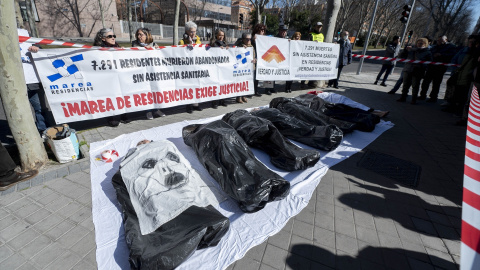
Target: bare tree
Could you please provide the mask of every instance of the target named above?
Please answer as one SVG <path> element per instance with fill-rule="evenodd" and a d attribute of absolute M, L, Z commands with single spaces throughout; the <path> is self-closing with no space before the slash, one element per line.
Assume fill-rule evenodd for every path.
<path fill-rule="evenodd" d="M 255 11 L 256 22 L 261 22 L 261 17 L 264 11 L 265 7 L 269 2 L 271 0 L 248 0 L 253 4 Z"/>
<path fill-rule="evenodd" d="M 0 76 L 0 95 L 6 114 L 8 123 L 19 150 L 22 169 L 24 171 L 29 171 L 33 169 L 37 169 L 45 164 L 47 157 L 44 147 L 35 125 L 26 93 L 27 93 L 26 84 L 21 64 L 16 21 L 15 16 L 14 1 L 0 1 L 0 49 L 0 60 L 0 72 L 3 76 Z"/>
<path fill-rule="evenodd" d="M 176 0 L 175 13 L 174 23 L 173 28 L 173 45 L 177 45 L 179 41 L 179 37 L 178 28 L 180 13 L 180 0 Z"/>
<path fill-rule="evenodd" d="M 326 17 L 324 21 L 324 28 L 326 29 L 325 36 L 325 42 L 332 42 L 333 40 L 334 35 L 335 31 L 335 25 L 340 7 L 341 3 L 341 0 L 328 0 L 327 3 L 327 10 Z"/>
<path fill-rule="evenodd" d="M 450 27 L 454 25 L 461 14 L 469 7 L 473 0 L 438 0 L 434 1 L 430 0 L 419 0 L 419 4 L 427 10 L 431 15 L 431 20 L 435 23 L 432 32 L 431 30 L 431 35 L 434 36 L 442 35 L 446 33 Z"/>

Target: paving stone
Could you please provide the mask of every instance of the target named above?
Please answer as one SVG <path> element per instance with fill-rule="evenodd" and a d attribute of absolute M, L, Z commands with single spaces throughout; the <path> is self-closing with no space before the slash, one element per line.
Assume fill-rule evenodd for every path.
<path fill-rule="evenodd" d="M 69 217 L 68 216 L 68 220 L 70 220 L 77 224 L 82 222 L 84 220 L 92 215 L 92 211 L 90 207 L 84 207 L 74 213 Z"/>
<path fill-rule="evenodd" d="M 439 237 L 447 239 L 455 240 L 459 240 L 460 238 L 460 236 L 454 228 L 450 226 L 440 225 L 442 224 L 433 223 L 434 227 L 435 227 Z"/>
<path fill-rule="evenodd" d="M 37 211 L 42 208 L 34 203 L 31 203 L 19 209 L 14 212 L 15 215 L 20 218 L 24 218 Z"/>
<path fill-rule="evenodd" d="M 420 237 L 424 245 L 427 247 L 438 250 L 445 253 L 448 253 L 448 251 L 443 242 L 440 238 L 430 236 L 426 235 L 420 235 Z"/>
<path fill-rule="evenodd" d="M 382 252 L 383 248 L 381 248 L 377 245 L 373 246 L 372 244 L 361 241 L 357 241 L 358 246 L 359 250 L 357 257 L 368 260 L 375 263 L 380 265 L 384 265 L 383 256 Z"/>
<path fill-rule="evenodd" d="M 388 234 L 392 236 L 398 237 L 398 232 L 397 234 L 396 228 L 392 220 L 388 219 L 374 217 L 375 226 L 376 230 L 380 232 L 382 232 Z"/>
<path fill-rule="evenodd" d="M 25 189 L 27 189 L 31 187 L 31 178 L 30 180 L 24 181 L 15 185 L 17 186 L 17 191 L 21 191 Z"/>
<path fill-rule="evenodd" d="M 258 269 L 261 270 L 279 270 L 277 269 L 265 264 L 261 264 L 260 268 Z"/>
<path fill-rule="evenodd" d="M 314 247 L 311 252 L 310 257 L 311 255 L 312 264 L 313 266 L 313 262 L 316 262 L 329 267 L 335 267 L 336 257 L 336 251 L 335 249 L 331 247 L 325 246 L 317 242 L 313 242 Z M 322 269 L 324 268 L 320 268 L 318 269 Z M 310 268 L 313 269 L 315 268 Z"/>
<path fill-rule="evenodd" d="M 334 217 L 334 205 L 333 205 L 326 203 L 321 202 L 317 202 L 316 209 L 314 210 L 318 213 L 317 214 L 325 215 L 329 216 Z"/>
<path fill-rule="evenodd" d="M 290 243 L 289 252 L 292 253 L 308 258 L 311 258 L 312 252 L 314 248 L 312 240 L 304 238 L 294 235 L 292 235 Z"/>
<path fill-rule="evenodd" d="M 347 221 L 335 218 L 335 231 L 336 233 L 340 233 L 348 236 L 354 238 L 356 237 L 355 228 L 355 224 L 354 226 L 353 221 Z"/>
<path fill-rule="evenodd" d="M 52 170 L 48 172 L 44 173 L 44 183 L 47 183 L 52 180 L 57 179 L 57 170 L 53 169 L 55 170 Z"/>
<path fill-rule="evenodd" d="M 311 261 L 304 257 L 293 254 L 290 253 L 287 258 L 286 261 L 286 265 L 285 269 L 288 270 L 306 269 L 310 269 Z"/>
<path fill-rule="evenodd" d="M 401 225 L 397 223 L 395 223 L 396 228 L 399 236 L 402 242 L 406 241 L 417 244 L 418 245 L 423 245 L 423 244 L 420 237 L 418 233 L 414 231 L 404 227 Z"/>
<path fill-rule="evenodd" d="M 5 242 L 7 242 L 15 237 L 21 233 L 29 227 L 29 224 L 28 224 L 21 220 L 18 221 L 0 232 L 0 239 Z"/>
<path fill-rule="evenodd" d="M 12 203 L 17 201 L 23 198 L 24 198 L 24 194 L 15 192 L 16 193 L 9 194 L 4 196 L 0 196 L 0 206 L 6 206 L 12 204 Z"/>
<path fill-rule="evenodd" d="M 92 250 L 96 249 L 95 237 L 94 232 L 90 232 L 70 248 L 74 253 L 82 257 L 86 255 Z M 263 255 L 263 250 L 262 253 Z"/>
<path fill-rule="evenodd" d="M 446 239 L 443 239 L 443 241 L 447 248 L 450 254 L 456 255 L 460 256 L 460 249 L 461 243 L 459 240 L 455 241 Z"/>
<path fill-rule="evenodd" d="M 390 249 L 383 249 L 382 252 L 384 259 L 385 264 L 387 268 L 392 269 L 400 270 L 409 269 L 409 264 L 407 259 L 406 256 L 394 250 Z"/>
<path fill-rule="evenodd" d="M 354 209 L 353 211 L 354 213 L 354 222 L 357 226 L 358 225 L 369 228 L 374 228 L 375 224 L 374 223 L 373 217 L 369 214 Z"/>
<path fill-rule="evenodd" d="M 78 225 L 80 225 L 85 228 L 90 229 L 88 230 L 93 230 L 94 228 L 93 220 L 92 216 L 90 216 L 87 218 Z"/>
<path fill-rule="evenodd" d="M 336 204 L 335 209 L 335 219 L 341 219 L 345 221 L 349 222 L 353 224 L 354 220 L 353 215 L 353 211 L 350 209 L 345 207 L 337 206 Z"/>
<path fill-rule="evenodd" d="M 9 215 L 9 213 L 6 209 L 2 208 L 0 208 L 0 219 Z"/>
<path fill-rule="evenodd" d="M 69 170 L 67 166 L 63 167 L 62 167 L 58 169 L 57 170 L 57 178 L 62 178 L 68 175 L 69 175 Z"/>
<path fill-rule="evenodd" d="M 415 217 L 411 217 L 416 229 L 420 232 L 423 232 L 432 235 L 437 235 L 437 233 L 432 223 L 429 221 L 422 219 L 417 218 Z"/>
<path fill-rule="evenodd" d="M 423 261 L 421 261 L 408 257 L 407 257 L 409 264 L 411 268 L 409 269 L 416 270 L 435 270 L 434 267 L 430 264 Z"/>
<path fill-rule="evenodd" d="M 74 174 L 81 171 L 81 168 L 79 164 L 72 164 L 68 166 L 69 174 L 70 175 Z"/>
<path fill-rule="evenodd" d="M 59 209 L 56 213 L 57 214 L 62 217 L 67 218 L 74 214 L 75 213 L 82 208 L 83 208 L 83 205 L 79 204 L 78 202 L 72 201 L 65 206 Z"/>
<path fill-rule="evenodd" d="M 311 262 L 311 265 L 310 270 L 333 270 L 333 268 L 328 267 L 320 263 L 315 262 Z"/>
<path fill-rule="evenodd" d="M 461 229 L 461 226 L 462 222 L 461 218 L 451 216 L 447 216 L 450 221 L 453 225 L 454 228 Z"/>
<path fill-rule="evenodd" d="M 32 264 L 33 263 L 27 262 L 25 263 L 15 270 L 31 270 L 38 269 Z"/>
<path fill-rule="evenodd" d="M 53 193 L 53 191 L 49 188 L 45 186 L 40 186 L 42 187 L 38 187 L 36 191 L 28 195 L 29 198 L 35 201 L 39 200 L 39 199 L 43 198 L 48 195 Z"/>
<path fill-rule="evenodd" d="M 26 217 L 24 220 L 33 225 L 34 224 L 42 220 L 47 217 L 51 214 L 51 212 L 43 208 L 42 208 L 37 211 Z"/>
<path fill-rule="evenodd" d="M 16 186 L 12 186 L 12 187 L 6 190 L 0 192 L 0 197 L 4 197 L 10 194 L 15 193 L 16 189 Z"/>
<path fill-rule="evenodd" d="M 83 204 L 83 205 L 91 207 L 92 205 L 92 199 L 91 192 L 88 192 L 83 195 L 77 198 L 76 201 Z"/>
<path fill-rule="evenodd" d="M 31 258 L 48 246 L 52 243 L 51 239 L 44 235 L 40 235 L 40 236 L 36 238 L 28 245 L 19 250 L 19 253 L 26 258 Z"/>
<path fill-rule="evenodd" d="M 245 256 L 258 261 L 262 261 L 262 258 L 264 254 L 267 244 L 267 242 L 265 242 L 261 244 L 254 247 L 248 251 L 245 255 Z"/>
<path fill-rule="evenodd" d="M 235 270 L 257 270 L 259 269 L 261 264 L 260 262 L 247 257 L 245 257 L 236 262 L 234 267 L 232 268 Z"/>
<path fill-rule="evenodd" d="M 337 249 L 336 265 L 335 269 L 344 270 L 361 270 L 361 266 L 356 257 L 354 257 L 350 254 L 347 253 Z"/>
<path fill-rule="evenodd" d="M 9 246 L 13 247 L 17 251 L 29 243 L 34 239 L 39 236 L 39 233 L 30 228 L 24 231 L 20 234 L 8 242 Z"/>
<path fill-rule="evenodd" d="M 441 252 L 437 250 L 433 249 L 427 247 L 426 250 L 429 255 L 433 265 L 449 270 L 456 270 L 456 267 L 451 256 L 447 253 Z"/>
<path fill-rule="evenodd" d="M 69 248 L 75 244 L 83 238 L 83 237 L 89 233 L 89 230 L 86 229 L 81 226 L 76 226 L 58 239 L 57 242 L 61 244 L 63 246 L 67 248 Z"/>
<path fill-rule="evenodd" d="M 284 269 L 286 260 L 288 255 L 287 251 L 281 249 L 272 245 L 267 245 L 262 261 L 262 263 L 263 263 L 278 269 Z"/>
<path fill-rule="evenodd" d="M 402 248 L 402 244 L 401 243 L 400 238 L 392 236 L 391 235 L 380 232 L 378 232 L 378 235 L 380 243 L 382 247 L 391 248 L 397 248 L 401 249 Z"/>
<path fill-rule="evenodd" d="M 50 211 L 55 212 L 60 209 L 64 207 L 72 201 L 72 199 L 64 196 L 63 195 L 58 198 L 45 206 L 45 208 L 49 210 Z"/>
<path fill-rule="evenodd" d="M 45 235 L 49 236 L 52 240 L 56 240 L 63 235 L 69 231 L 74 228 L 75 225 L 72 223 L 66 220 L 64 220 L 50 230 L 45 233 Z"/>
<path fill-rule="evenodd" d="M 335 248 L 335 234 L 333 231 L 319 227 L 315 227 L 314 230 L 314 238 L 313 240 L 325 246 L 327 246 Z"/>
<path fill-rule="evenodd" d="M 96 258 L 96 250 L 93 250 L 89 252 L 84 258 L 84 260 L 86 260 L 94 265 L 97 265 Z"/>
<path fill-rule="evenodd" d="M 406 256 L 409 257 L 426 262 L 430 262 L 428 255 L 426 252 L 425 248 L 422 243 L 420 245 L 406 241 L 402 241 L 402 245 Z"/>
<path fill-rule="evenodd" d="M 268 243 L 278 247 L 287 251 L 290 245 L 290 240 L 291 234 L 285 231 L 282 231 L 281 229 L 281 231 L 274 235 L 268 238 Z"/>
<path fill-rule="evenodd" d="M 69 269 L 79 262 L 82 259 L 70 251 L 66 251 L 48 266 L 48 270 L 60 270 Z"/>
<path fill-rule="evenodd" d="M 18 254 L 13 254 L 13 255 L 4 260 L 1 264 L 2 269 L 15 269 L 19 267 L 23 264 L 24 264 L 25 260 L 23 257 Z"/>
<path fill-rule="evenodd" d="M 31 187 L 34 187 L 42 185 L 44 182 L 44 175 L 42 174 L 40 175 L 38 175 L 30 180 L 31 182 Z"/>
<path fill-rule="evenodd" d="M 450 220 L 448 219 L 447 215 L 440 213 L 435 212 L 427 210 L 426 212 L 432 222 L 440 224 L 447 226 L 451 226 Z"/>
<path fill-rule="evenodd" d="M 314 226 L 312 225 L 301 221 L 295 220 L 292 233 L 301 237 L 311 240 L 313 240 L 313 234 Z"/>
<path fill-rule="evenodd" d="M 8 215 L 0 219 L 0 231 L 10 226 L 18 221 L 19 219 L 13 215 Z"/>
<path fill-rule="evenodd" d="M 61 222 L 62 220 L 63 222 L 63 218 L 55 214 L 51 214 L 44 219 L 38 222 L 34 225 L 35 230 L 39 231 L 39 232 L 43 233 L 51 229 Z"/>
<path fill-rule="evenodd" d="M 32 204 L 32 200 L 31 202 L 27 197 L 25 197 L 18 200 L 17 200 L 6 206 L 7 209 L 12 212 L 15 212 L 20 209 L 28 205 Z"/>
<path fill-rule="evenodd" d="M 354 238 L 349 237 L 338 233 L 336 233 L 336 243 L 336 249 L 339 250 L 346 252 L 350 254 L 355 255 L 358 253 L 357 240 Z"/>
<path fill-rule="evenodd" d="M 316 213 L 315 218 L 315 224 L 313 224 L 317 227 L 319 227 L 332 231 L 334 231 L 334 218 L 331 216 L 325 215 L 318 213 Z"/>
<path fill-rule="evenodd" d="M 48 188 L 45 188 L 51 191 L 52 192 L 43 197 L 36 200 L 37 202 L 38 203 L 45 206 L 46 205 L 60 198 L 62 195 L 58 194 L 60 193 L 55 192 Z"/>
<path fill-rule="evenodd" d="M 383 265 L 372 262 L 368 260 L 362 259 L 360 259 L 361 270 L 362 269 L 369 269 L 382 270 L 382 269 L 386 270 L 386 269 Z"/>
<path fill-rule="evenodd" d="M 0 246 L 0 262 L 1 262 L 9 257 L 13 254 L 14 254 L 14 250 L 13 252 L 7 245 L 4 245 Z"/>
<path fill-rule="evenodd" d="M 318 192 L 316 197 L 317 199 L 317 204 L 321 204 L 326 203 L 333 205 L 334 205 L 334 196 L 333 196 L 330 194 L 319 191 Z"/>
<path fill-rule="evenodd" d="M 314 225 L 315 213 L 314 211 L 309 210 L 305 208 L 296 216 L 295 215 L 295 219 L 309 224 Z"/>
<path fill-rule="evenodd" d="M 356 235 L 358 239 L 359 240 L 360 240 L 373 245 L 377 245 L 381 244 L 379 242 L 378 236 L 376 231 L 371 229 L 360 226 L 356 226 Z"/>
<path fill-rule="evenodd" d="M 72 269 L 73 270 L 96 270 L 97 268 L 97 267 L 84 260 L 80 260 Z"/>

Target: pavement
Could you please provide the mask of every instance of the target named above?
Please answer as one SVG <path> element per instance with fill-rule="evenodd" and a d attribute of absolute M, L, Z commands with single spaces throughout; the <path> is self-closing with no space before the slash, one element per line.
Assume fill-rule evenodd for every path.
<path fill-rule="evenodd" d="M 373 108 L 391 111 L 386 119 L 396 125 L 384 133 L 362 151 L 332 167 L 322 179 L 307 207 L 299 214 L 291 219 L 281 231 L 262 244 L 253 248 L 242 258 L 226 269 L 263 269 L 459 269 L 460 237 L 463 167 L 466 128 L 453 125 L 458 119 L 452 114 L 441 112 L 439 104 L 421 102 L 417 105 L 395 102 L 399 95 L 386 95 L 391 88 L 373 85 L 376 73 L 370 72 L 355 75 L 356 63 L 344 68 L 339 89 L 323 89 L 344 95 Z M 89 160 L 85 158 L 72 163 L 61 165 L 50 165 L 42 170 L 40 175 L 30 181 L 22 183 L 0 194 L 0 264 L 2 269 L 97 269 L 95 235 L 91 209 L 92 205 Z M 248 104 L 233 104 L 233 99 L 228 107 L 211 108 L 209 103 L 201 104 L 205 110 L 191 114 L 185 113 L 184 107 L 165 109 L 166 117 L 146 121 L 143 114 L 137 115 L 139 119 L 115 128 L 100 126 L 78 128 L 80 141 L 85 141 L 83 151 L 88 152 L 88 145 L 93 142 L 114 138 L 119 135 L 185 120 L 210 117 L 240 109 L 268 104 L 271 98 L 281 96 L 292 97 L 307 92 L 294 83 L 294 90 L 291 94 L 282 93 L 248 99 Z M 383 153 L 421 166 L 419 186 L 412 188 L 357 165 L 367 150 Z M 398 77 L 398 72 L 386 83 L 392 86 Z M 278 90 L 283 89 L 283 85 L 278 85 Z"/>

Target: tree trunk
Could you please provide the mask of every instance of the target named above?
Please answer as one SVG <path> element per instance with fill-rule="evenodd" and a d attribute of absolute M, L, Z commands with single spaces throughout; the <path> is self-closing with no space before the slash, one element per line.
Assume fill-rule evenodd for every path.
<path fill-rule="evenodd" d="M 133 35 L 134 37 L 132 26 L 132 15 L 131 4 L 131 0 L 127 0 L 128 10 L 128 22 L 129 34 L 130 42 L 133 41 Z"/>
<path fill-rule="evenodd" d="M 102 3 L 101 1 L 103 0 L 98 0 L 100 10 L 102 23 L 102 28 L 106 28 L 105 25 L 104 12 Z"/>
<path fill-rule="evenodd" d="M 324 23 L 324 29 L 326 29 L 325 40 L 325 42 L 332 42 L 335 32 L 335 24 L 337 17 L 341 4 L 341 0 L 328 0 L 327 2 L 327 6 L 326 17 Z"/>
<path fill-rule="evenodd" d="M 179 41 L 179 37 L 178 28 L 180 12 L 180 0 L 177 0 L 176 3 L 175 9 L 175 13 L 173 29 L 173 45 L 178 45 Z"/>
<path fill-rule="evenodd" d="M 24 24 L 19 3 L 19 0 L 15 0 L 14 6 L 15 8 L 16 20 L 18 29 L 19 28 L 24 28 Z"/>
<path fill-rule="evenodd" d="M 13 136 L 17 144 L 20 156 L 22 170 L 27 171 L 39 168 L 45 164 L 47 157 L 44 147 L 38 132 L 30 109 L 30 105 L 27 96 L 26 84 L 23 72 L 23 68 L 19 57 L 20 55 L 15 17 L 14 1 L 1 1 L 0 6 L 0 49 L 0 60 L 0 94 L 6 114 L 7 120 Z"/>
<path fill-rule="evenodd" d="M 28 20 L 30 28 L 30 33 L 32 37 L 39 37 L 38 32 L 36 27 L 34 14 L 32 6 L 30 0 L 26 0 L 25 2 L 26 4 L 26 8 Z"/>

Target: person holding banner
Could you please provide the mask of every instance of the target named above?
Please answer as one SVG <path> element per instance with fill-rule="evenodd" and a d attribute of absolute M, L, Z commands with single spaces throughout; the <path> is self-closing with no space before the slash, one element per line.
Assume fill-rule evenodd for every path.
<path fill-rule="evenodd" d="M 225 41 L 225 32 L 220 29 L 216 29 L 215 34 L 210 41 L 210 46 L 213 47 L 218 47 L 222 49 L 226 48 L 227 49 L 229 48 L 227 43 Z M 226 99 L 222 99 L 220 100 L 216 100 L 212 101 L 212 108 L 217 109 L 219 104 L 225 107 L 227 107 Z"/>
<path fill-rule="evenodd" d="M 255 43 L 256 35 L 265 35 L 267 27 L 263 24 L 260 23 L 260 24 L 255 25 L 254 30 L 253 28 L 252 34 L 251 43 L 254 48 L 254 53 L 256 56 L 256 48 Z M 262 96 L 259 92 L 258 85 L 258 80 L 256 80 L 256 72 L 254 72 L 254 86 L 255 96 L 261 97 Z M 271 95 L 271 91 L 267 91 L 267 95 Z M 256 67 L 256 63 L 254 66 L 254 70 Z"/>
<path fill-rule="evenodd" d="M 234 44 L 237 46 L 241 46 L 245 48 L 249 47 L 253 47 L 251 43 L 251 34 L 247 33 L 243 33 L 241 38 Z M 246 103 L 248 102 L 246 96 L 241 96 L 243 97 L 238 96 L 236 99 L 236 102 L 239 103 Z M 255 59 L 256 53 L 255 55 L 255 50 L 253 50 L 253 58 L 252 63 L 255 63 L 256 61 L 256 57 Z M 254 75 L 255 77 L 255 73 L 254 71 Z M 255 64 L 254 67 L 255 69 Z"/>
<path fill-rule="evenodd" d="M 101 28 L 97 33 L 94 40 L 94 46 L 107 47 L 120 47 L 118 43 L 116 41 L 116 36 L 111 28 Z M 126 113 L 119 116 L 118 115 L 114 116 L 111 116 L 107 118 L 108 125 L 112 127 L 117 127 L 120 123 L 120 122 L 124 123 L 128 123 L 131 122 Z"/>
<path fill-rule="evenodd" d="M 285 91 L 286 93 L 290 93 L 292 92 L 291 90 L 293 82 L 294 81 L 286 81 L 286 86 Z M 292 37 L 291 40 L 301 40 L 301 33 L 299 32 L 295 32 Z M 304 84 L 304 81 L 303 82 Z"/>
<path fill-rule="evenodd" d="M 351 64 L 352 60 L 352 46 L 348 38 L 349 33 L 347 32 L 349 31 L 343 31 L 341 34 L 341 38 L 338 43 L 340 46 L 339 56 L 338 63 L 338 69 L 337 78 L 333 79 L 328 82 L 328 87 L 332 87 L 333 86 L 334 88 L 338 89 L 338 81 L 340 77 L 341 73 L 342 70 L 344 66 Z"/>
<path fill-rule="evenodd" d="M 0 191 L 6 190 L 18 183 L 25 181 L 32 178 L 38 174 L 38 170 L 34 170 L 23 173 L 19 173 L 15 171 L 16 165 L 15 163 L 1 142 L 0 143 Z"/>
<path fill-rule="evenodd" d="M 188 21 L 185 25 L 185 32 L 183 36 L 183 39 L 179 41 L 179 45 L 201 44 L 200 36 L 196 35 L 197 25 L 192 21 Z M 200 111 L 204 110 L 199 106 L 198 102 L 193 104 L 186 105 L 186 109 L 187 113 L 193 113 L 193 110 Z"/>
<path fill-rule="evenodd" d="M 153 38 L 151 34 L 150 29 L 146 28 L 138 28 L 135 34 L 136 40 L 132 41 L 132 47 L 138 47 L 153 48 L 158 49 L 158 45 L 157 44 L 153 42 Z M 165 117 L 166 115 L 159 109 L 153 109 L 155 110 L 148 111 L 146 114 L 147 119 L 151 120 L 155 117 Z"/>

